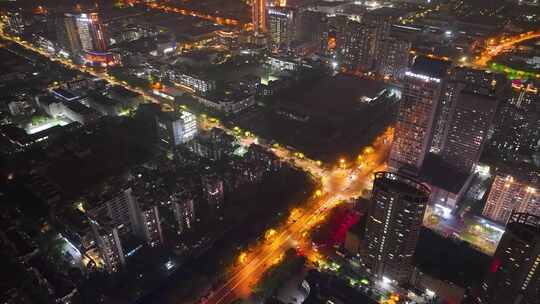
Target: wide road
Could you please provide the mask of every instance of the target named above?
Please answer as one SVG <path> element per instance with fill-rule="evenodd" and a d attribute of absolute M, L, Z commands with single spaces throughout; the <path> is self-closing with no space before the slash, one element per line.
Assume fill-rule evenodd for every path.
<path fill-rule="evenodd" d="M 252 289 L 268 268 L 279 262 L 288 248 L 301 246 L 311 253 L 309 238 L 309 232 L 321 222 L 332 208 L 344 201 L 360 196 L 364 190 L 371 187 L 374 172 L 385 169 L 385 163 L 393 136 L 393 129 L 389 128 L 386 132 L 377 137 L 371 146 L 366 148 L 353 160 L 342 159 L 338 164 L 330 168 L 317 161 L 306 158 L 303 154 L 285 147 L 262 145 L 272 151 L 282 160 L 291 164 L 300 169 L 310 173 L 316 178 L 320 180 L 321 186 L 305 204 L 303 208 L 296 208 L 292 210 L 288 220 L 279 226 L 267 231 L 264 240 L 251 246 L 248 250 L 240 255 L 238 263 L 230 266 L 226 273 L 224 282 L 209 295 L 201 298 L 201 302 L 208 303 L 229 303 L 239 297 L 246 297 L 250 295 Z M 81 71 L 143 95 L 149 102 L 161 102 L 141 89 L 135 88 L 106 74 L 73 64 L 69 61 L 55 58 L 43 50 L 35 47 L 25 41 L 5 35 L 3 31 L 3 24 L 0 23 L 0 37 L 13 42 L 27 49 L 38 53 L 69 68 Z M 244 145 L 248 146 L 257 141 L 254 135 L 245 136 L 225 127 L 216 120 L 207 118 L 202 114 L 199 118 L 204 129 L 215 127 L 221 128 L 237 137 Z"/>
<path fill-rule="evenodd" d="M 394 130 L 390 129 L 375 140 L 371 147 L 365 149 L 356 160 L 350 161 L 344 160 L 334 167 L 329 169 L 321 168 L 316 162 L 307 159 L 297 160 L 279 150 L 275 151 L 277 155 L 303 169 L 316 174 L 321 180 L 321 187 L 306 204 L 304 208 L 292 210 L 288 220 L 278 227 L 268 230 L 263 241 L 252 246 L 238 257 L 238 261 L 235 265 L 231 265 L 225 280 L 213 291 L 201 298 L 201 303 L 210 304 L 228 304 L 240 297 L 244 298 L 248 296 L 264 274 L 271 266 L 279 262 L 289 248 L 295 248 L 299 247 L 310 250 L 309 232 L 319 224 L 333 207 L 347 200 L 360 196 L 362 191 L 371 187 L 373 172 L 383 170 L 386 166 L 384 162 L 387 156 Z"/>
<path fill-rule="evenodd" d="M 523 33 L 511 37 L 505 38 L 497 42 L 495 38 L 488 40 L 489 46 L 482 53 L 480 57 L 476 59 L 474 63 L 479 66 L 482 67 L 486 66 L 487 64 L 492 58 L 522 42 L 533 39 L 540 38 L 540 31 L 531 31 L 529 32 Z"/>

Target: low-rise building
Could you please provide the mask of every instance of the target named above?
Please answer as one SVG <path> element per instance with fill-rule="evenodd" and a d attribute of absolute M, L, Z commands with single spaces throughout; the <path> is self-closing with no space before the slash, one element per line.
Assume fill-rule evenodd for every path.
<path fill-rule="evenodd" d="M 202 97 L 204 96 L 193 96 L 197 101 L 203 105 L 210 108 L 226 114 L 226 115 L 233 114 L 240 112 L 255 105 L 255 94 L 246 94 L 242 92 L 230 92 L 224 92 L 221 94 L 216 94 L 212 96 Z"/>

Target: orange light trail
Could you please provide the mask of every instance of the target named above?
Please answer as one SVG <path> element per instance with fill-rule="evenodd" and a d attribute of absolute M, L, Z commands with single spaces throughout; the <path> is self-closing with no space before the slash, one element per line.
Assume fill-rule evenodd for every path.
<path fill-rule="evenodd" d="M 240 254 L 235 265 L 230 265 L 226 273 L 227 280 L 219 287 L 215 289 L 208 298 L 201 299 L 200 303 L 209 304 L 227 304 L 239 297 L 248 297 L 252 290 L 270 267 L 282 258 L 284 252 L 290 248 L 300 248 L 309 260 L 324 263 L 323 258 L 311 244 L 309 237 L 311 231 L 324 221 L 329 211 L 347 200 L 361 196 L 363 190 L 371 188 L 374 172 L 384 170 L 386 166 L 385 161 L 389 151 L 393 136 L 393 128 L 389 128 L 376 139 L 371 146 L 363 150 L 359 157 L 352 161 L 341 163 L 331 168 L 324 168 L 315 161 L 306 157 L 300 158 L 293 152 L 279 146 L 265 147 L 271 150 L 284 161 L 310 173 L 320 180 L 321 186 L 303 206 L 292 209 L 287 220 L 266 232 L 264 240 L 251 246 Z"/>
<path fill-rule="evenodd" d="M 505 51 L 509 50 L 515 45 L 524 41 L 537 38 L 540 38 L 540 31 L 531 31 L 529 32 L 520 34 L 512 37 L 504 38 L 497 44 L 495 39 L 488 40 L 488 43 L 493 45 L 488 46 L 482 53 L 479 58 L 475 59 L 475 64 L 482 67 L 486 66 L 489 61 L 494 57 Z"/>
<path fill-rule="evenodd" d="M 170 13 L 176 13 L 187 16 L 193 16 L 212 21 L 217 24 L 229 26 L 240 26 L 242 25 L 239 20 L 217 16 L 215 16 L 201 12 L 196 11 L 183 8 L 179 8 L 163 4 L 159 4 L 155 2 L 150 2 L 145 4 L 150 8 L 155 9 Z"/>

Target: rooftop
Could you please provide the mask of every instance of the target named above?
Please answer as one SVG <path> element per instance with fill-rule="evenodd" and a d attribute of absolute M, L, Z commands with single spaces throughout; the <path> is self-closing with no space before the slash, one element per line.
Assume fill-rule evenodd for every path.
<path fill-rule="evenodd" d="M 63 104 L 71 110 L 79 114 L 85 115 L 89 115 L 97 112 L 79 102 L 66 102 Z"/>
<path fill-rule="evenodd" d="M 57 97 L 58 98 L 68 101 L 72 101 L 80 97 L 71 92 L 67 90 L 61 88 L 57 88 L 52 90 L 53 95 Z"/>
<path fill-rule="evenodd" d="M 425 186 L 420 183 L 420 182 L 408 177 L 393 173 L 387 172 L 377 172 L 374 184 L 381 186 L 388 186 L 392 188 L 392 190 L 397 191 L 411 195 L 418 196 L 423 196 L 427 199 L 430 194 L 430 190 Z"/>
<path fill-rule="evenodd" d="M 110 91 L 115 94 L 123 96 L 127 98 L 132 98 L 140 96 L 140 94 L 136 92 L 134 92 L 123 87 L 118 85 L 114 85 L 116 86 L 111 87 Z"/>
<path fill-rule="evenodd" d="M 439 59 L 436 59 L 423 56 L 416 57 L 416 59 L 411 69 L 412 72 L 438 78 L 445 78 L 452 62 Z"/>
<path fill-rule="evenodd" d="M 466 182 L 468 178 L 468 174 L 459 171 L 444 163 L 440 157 L 430 153 L 426 157 L 423 167 L 420 173 L 420 178 L 434 186 L 448 191 L 454 193 L 459 193 Z"/>

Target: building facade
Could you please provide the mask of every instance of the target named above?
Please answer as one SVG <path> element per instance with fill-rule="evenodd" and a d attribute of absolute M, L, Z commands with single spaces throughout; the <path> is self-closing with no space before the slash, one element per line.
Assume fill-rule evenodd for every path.
<path fill-rule="evenodd" d="M 103 261 L 104 266 L 108 273 L 112 273 L 118 271 L 121 266 L 125 264 L 125 253 L 123 248 L 121 239 L 122 235 L 126 234 L 126 227 L 122 224 L 115 224 L 105 219 L 94 218 L 90 218 L 91 226 L 99 253 L 100 256 Z"/>
<path fill-rule="evenodd" d="M 256 35 L 266 34 L 267 30 L 267 0 L 254 0 L 252 3 L 252 21 L 254 33 Z"/>
<path fill-rule="evenodd" d="M 368 214 L 365 237 L 365 262 L 373 274 L 380 278 L 384 278 L 401 282 L 407 282 L 413 270 L 412 259 L 418 239 L 430 193 L 429 189 L 415 180 L 398 174 L 387 172 L 377 172 L 375 176 L 370 208 Z"/>
<path fill-rule="evenodd" d="M 166 147 L 175 147 L 179 145 L 184 144 L 192 140 L 198 134 L 198 128 L 197 119 L 195 115 L 189 112 L 182 111 L 178 114 L 172 113 L 162 113 L 158 118 L 158 136 L 161 142 L 165 143 Z"/>
<path fill-rule="evenodd" d="M 63 49 L 68 52 L 72 59 L 77 59 L 82 49 L 80 39 L 78 33 L 77 25 L 75 20 L 75 16 L 71 14 L 66 14 L 59 16 L 56 22 L 56 33 L 58 42 Z"/>
<path fill-rule="evenodd" d="M 507 174 L 497 174 L 494 179 L 483 211 L 484 216 L 498 222 L 506 223 L 513 211 L 524 213 L 528 213 L 540 216 L 540 190 L 538 186 L 534 181 Z"/>
<path fill-rule="evenodd" d="M 442 147 L 441 156 L 443 160 L 460 171 L 470 173 L 476 163 L 477 163 L 487 138 L 489 128 L 493 120 L 497 106 L 497 100 L 495 96 L 488 92 L 464 88 L 460 93 L 455 103 L 451 107 L 451 113 L 444 136 Z"/>
<path fill-rule="evenodd" d="M 496 116 L 495 129 L 491 143 L 492 147 L 497 153 L 500 158 L 507 160 L 517 160 L 523 158 L 523 156 L 529 157 L 540 148 L 540 111 L 537 110 L 540 103 L 540 96 L 538 88 L 531 83 L 518 86 L 512 86 L 512 90 L 510 96 L 501 102 L 501 105 Z"/>
<path fill-rule="evenodd" d="M 525 213 L 512 213 L 507 223 L 506 230 L 501 239 L 494 255 L 491 266 L 481 286 L 480 295 L 476 300 L 477 303 L 488 304 L 535 304 L 540 303 L 539 297 L 540 293 L 540 217 Z"/>
<path fill-rule="evenodd" d="M 67 13 L 58 17 L 56 21 L 56 32 L 58 41 L 62 48 L 68 52 L 72 60 L 79 63 L 86 52 L 95 53 L 105 52 L 107 49 L 107 43 L 104 32 L 97 13 L 89 13 L 73 14 Z"/>
<path fill-rule="evenodd" d="M 184 193 L 180 194 L 176 194 L 170 197 L 172 202 L 171 206 L 176 222 L 176 231 L 179 235 L 188 230 L 192 229 L 195 219 L 195 206 L 193 197 Z"/>
<path fill-rule="evenodd" d="M 97 13 L 83 13 L 75 16 L 79 39 L 80 37 L 81 47 L 84 51 L 89 52 L 93 51 L 102 52 L 107 49 L 107 45 L 103 30 Z"/>
<path fill-rule="evenodd" d="M 341 60 L 341 64 L 350 70 L 356 70 L 367 71 L 371 70 L 375 62 L 375 40 L 376 31 L 375 27 L 354 21 L 347 20 L 346 24 L 339 35 L 339 38 L 337 43 Z"/>
<path fill-rule="evenodd" d="M 163 236 L 161 225 L 160 213 L 157 205 L 151 204 L 142 204 L 141 209 L 139 214 L 140 218 L 140 223 L 139 234 L 146 242 L 149 246 L 154 247 L 164 243 Z"/>
<path fill-rule="evenodd" d="M 7 11 L 6 13 L 5 11 L 6 23 L 6 30 L 11 33 L 16 35 L 20 35 L 24 32 L 25 26 L 21 12 L 17 11 Z"/>
<path fill-rule="evenodd" d="M 97 202 L 93 202 L 94 207 L 88 210 L 88 215 L 94 218 L 108 218 L 112 220 L 114 224 L 122 224 L 128 227 L 130 231 L 136 231 L 139 226 L 139 217 L 138 213 L 140 209 L 136 199 L 134 196 L 131 187 L 117 191 L 112 191 L 101 196 L 101 200 Z"/>
<path fill-rule="evenodd" d="M 411 171 L 414 175 L 422 167 L 425 157 L 431 145 L 437 109 L 440 103 L 441 97 L 444 93 L 448 71 L 450 63 L 445 61 L 423 57 L 418 57 L 410 70 L 405 72 L 404 83 L 404 87 L 399 107 L 395 134 L 390 156 L 390 166 L 394 169 Z"/>
<path fill-rule="evenodd" d="M 201 178 L 203 193 L 203 197 L 209 206 L 213 209 L 221 209 L 224 201 L 224 184 L 222 178 L 221 178 L 215 174 L 204 174 Z"/>
<path fill-rule="evenodd" d="M 381 44 L 381 50 L 377 55 L 377 73 L 383 77 L 398 80 L 402 79 L 409 64 L 409 54 L 411 47 L 411 42 L 406 40 L 400 39 L 396 37 L 390 37 L 383 40 Z"/>
<path fill-rule="evenodd" d="M 440 156 L 442 146 L 445 141 L 446 133 L 452 112 L 453 107 L 459 97 L 461 92 L 465 86 L 464 82 L 454 81 L 449 81 L 446 86 L 438 108 L 437 114 L 437 118 L 434 124 L 433 136 L 430 147 L 430 152 Z"/>
<path fill-rule="evenodd" d="M 294 9 L 287 7 L 269 7 L 268 10 L 268 32 L 271 43 L 273 49 L 283 48 L 288 49 L 289 45 L 294 39 L 295 34 L 296 16 L 296 12 Z"/>

